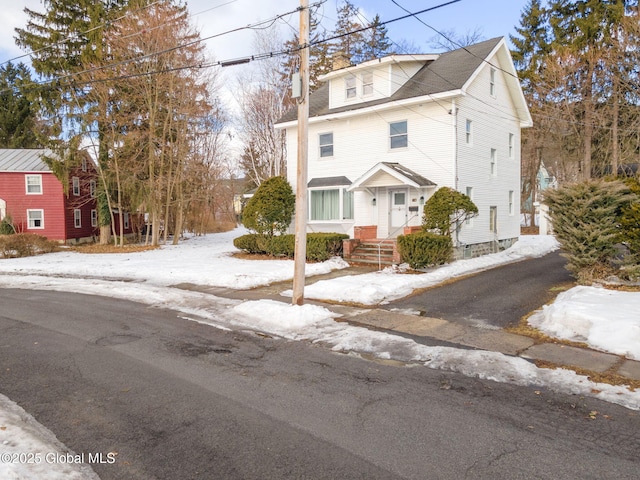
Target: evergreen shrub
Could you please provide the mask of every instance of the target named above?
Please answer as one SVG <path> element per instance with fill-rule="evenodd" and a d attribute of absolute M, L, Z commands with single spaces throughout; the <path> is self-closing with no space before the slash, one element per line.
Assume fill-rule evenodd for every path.
<path fill-rule="evenodd" d="M 554 233 L 562 248 L 563 254 L 568 260 L 567 267 L 580 282 L 587 283 L 599 276 L 615 268 L 616 259 L 619 255 L 619 245 L 624 239 L 620 228 L 622 212 L 629 207 L 633 197 L 628 187 L 621 181 L 592 180 L 579 183 L 565 185 L 556 190 L 545 190 L 545 202 L 549 207 L 549 213 Z"/>
<path fill-rule="evenodd" d="M 412 234 L 397 236 L 397 246 L 402 262 L 407 263 L 414 269 L 444 264 L 451 260 L 453 253 L 453 247 L 451 238 L 446 235 L 440 235 L 428 232 L 418 232 Z"/>
<path fill-rule="evenodd" d="M 16 233 L 14 227 L 12 223 L 11 217 L 8 215 L 4 217 L 0 223 L 0 235 L 7 235 Z"/>
<path fill-rule="evenodd" d="M 295 235 L 291 234 L 268 236 L 253 234 L 248 234 L 234 239 L 234 246 L 249 253 L 256 254 L 265 254 L 290 258 L 294 258 L 295 244 Z M 306 259 L 310 261 L 324 261 L 332 257 L 341 255 L 342 251 L 342 240 L 349 238 L 348 235 L 336 233 L 311 233 L 307 235 L 307 251 Z"/>
<path fill-rule="evenodd" d="M 255 193 L 249 200 L 242 213 L 242 222 L 245 227 L 252 231 L 262 235 L 271 237 L 277 234 L 283 234 L 289 226 L 295 209 L 295 196 L 290 184 L 283 176 L 269 178 L 263 182 Z"/>

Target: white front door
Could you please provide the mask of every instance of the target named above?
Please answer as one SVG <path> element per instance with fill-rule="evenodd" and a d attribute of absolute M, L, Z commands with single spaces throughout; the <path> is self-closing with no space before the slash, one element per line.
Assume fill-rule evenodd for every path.
<path fill-rule="evenodd" d="M 394 230 L 399 228 L 405 225 L 407 221 L 408 193 L 407 189 L 397 189 L 395 190 L 390 190 L 390 210 L 389 214 L 390 218 L 390 234 L 394 234 Z"/>

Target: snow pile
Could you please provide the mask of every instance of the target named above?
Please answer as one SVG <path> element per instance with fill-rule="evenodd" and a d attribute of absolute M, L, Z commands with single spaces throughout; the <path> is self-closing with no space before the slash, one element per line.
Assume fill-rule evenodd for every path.
<path fill-rule="evenodd" d="M 55 437 L 50 431 L 38 423 L 20 407 L 6 397 L 0 394 L 0 477 L 7 480 L 46 479 L 51 480 L 100 480 L 88 465 L 77 462 L 82 458 L 69 452 Z"/>
<path fill-rule="evenodd" d="M 640 360 L 640 293 L 609 290 L 595 287 L 577 286 L 559 295 L 553 304 L 545 306 L 529 318 L 529 323 L 544 332 L 557 338 L 586 343 L 592 348 L 624 356 L 631 359 Z"/>

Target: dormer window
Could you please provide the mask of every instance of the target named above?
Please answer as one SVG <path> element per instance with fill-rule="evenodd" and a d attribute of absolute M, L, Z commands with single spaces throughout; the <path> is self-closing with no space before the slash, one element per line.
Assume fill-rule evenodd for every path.
<path fill-rule="evenodd" d="M 362 92 L 363 96 L 369 96 L 373 94 L 373 74 L 372 72 L 362 73 Z"/>
<path fill-rule="evenodd" d="M 346 96 L 347 99 L 351 99 L 356 98 L 356 79 L 354 76 L 350 76 L 345 78 L 345 82 Z"/>

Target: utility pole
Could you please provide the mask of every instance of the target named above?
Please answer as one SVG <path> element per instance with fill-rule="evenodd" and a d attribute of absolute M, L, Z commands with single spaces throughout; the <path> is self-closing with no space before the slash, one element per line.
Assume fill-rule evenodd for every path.
<path fill-rule="evenodd" d="M 297 144 L 298 142 L 297 158 L 295 233 L 294 270 L 292 304 L 301 306 L 304 302 L 305 269 L 306 261 L 307 195 L 308 132 L 309 101 L 309 13 L 308 0 L 300 0 L 300 19 L 299 42 L 301 93 L 301 97 L 298 102 Z"/>

